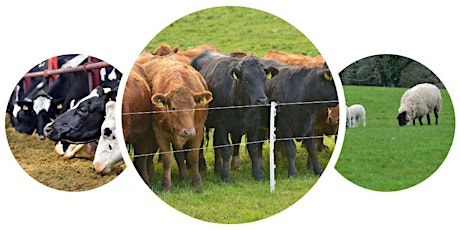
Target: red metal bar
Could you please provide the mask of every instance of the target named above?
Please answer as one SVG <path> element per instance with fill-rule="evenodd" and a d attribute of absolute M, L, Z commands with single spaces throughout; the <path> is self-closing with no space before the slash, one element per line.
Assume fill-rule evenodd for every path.
<path fill-rule="evenodd" d="M 60 74 L 75 72 L 84 71 L 90 71 L 90 70 L 103 68 L 112 66 L 109 63 L 105 62 L 98 62 L 96 63 L 89 63 L 82 65 L 74 67 L 68 68 L 64 68 L 53 70 L 48 70 L 36 72 L 28 73 L 23 76 L 25 77 L 37 77 L 49 75 Z"/>

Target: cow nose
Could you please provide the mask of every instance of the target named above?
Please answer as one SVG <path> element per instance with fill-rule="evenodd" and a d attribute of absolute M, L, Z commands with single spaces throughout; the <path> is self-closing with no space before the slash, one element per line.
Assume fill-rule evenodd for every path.
<path fill-rule="evenodd" d="M 49 136 L 50 135 L 52 131 L 52 127 L 48 125 L 44 127 L 43 131 L 45 136 Z"/>
<path fill-rule="evenodd" d="M 262 105 L 267 104 L 268 100 L 268 98 L 266 97 L 261 97 L 257 99 L 259 105 Z"/>
<path fill-rule="evenodd" d="M 181 133 L 180 132 L 180 136 L 186 137 L 191 136 L 195 136 L 196 134 L 196 129 L 194 128 L 190 129 L 183 129 Z"/>

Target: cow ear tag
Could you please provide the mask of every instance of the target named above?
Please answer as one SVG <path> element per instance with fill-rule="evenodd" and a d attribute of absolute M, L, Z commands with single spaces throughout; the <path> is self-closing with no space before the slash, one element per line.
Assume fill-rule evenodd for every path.
<path fill-rule="evenodd" d="M 61 102 L 60 104 L 58 104 L 56 108 L 58 109 L 62 109 L 63 106 Z"/>
<path fill-rule="evenodd" d="M 332 79 L 331 76 L 330 76 L 326 73 L 325 72 L 324 77 L 325 79 L 329 81 Z"/>
<path fill-rule="evenodd" d="M 207 104 L 207 100 L 206 97 L 202 97 L 201 101 L 200 102 L 200 103 L 205 104 Z"/>
<path fill-rule="evenodd" d="M 158 100 L 157 107 L 159 108 L 163 108 L 164 106 L 163 102 L 160 100 Z"/>
<path fill-rule="evenodd" d="M 27 111 L 29 109 L 27 105 L 23 105 L 22 107 L 22 111 L 23 110 Z"/>
<path fill-rule="evenodd" d="M 233 72 L 232 77 L 236 80 L 239 78 L 237 77 L 235 72 Z"/>
<path fill-rule="evenodd" d="M 271 79 L 272 77 L 272 73 L 270 72 L 266 74 L 267 79 Z"/>

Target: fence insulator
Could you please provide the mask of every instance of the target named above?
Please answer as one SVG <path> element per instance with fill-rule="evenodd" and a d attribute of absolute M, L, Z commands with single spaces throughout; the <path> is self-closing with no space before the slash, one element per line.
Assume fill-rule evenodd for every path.
<path fill-rule="evenodd" d="M 274 146 L 276 138 L 275 131 L 276 130 L 275 125 L 276 107 L 277 103 L 272 101 L 271 103 L 270 110 L 270 117 L 269 138 L 269 154 L 270 168 L 269 166 L 270 174 L 270 192 L 273 193 L 275 189 L 275 183 L 276 185 L 275 178 L 275 168 L 276 166 L 274 160 Z"/>

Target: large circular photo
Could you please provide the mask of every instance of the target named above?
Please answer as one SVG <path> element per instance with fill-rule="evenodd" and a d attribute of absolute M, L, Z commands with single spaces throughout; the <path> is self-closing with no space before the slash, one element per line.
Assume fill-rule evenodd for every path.
<path fill-rule="evenodd" d="M 272 216 L 288 208 L 305 195 L 320 178 L 328 163 L 334 148 L 339 125 L 338 95 L 332 74 L 320 53 L 307 37 L 287 22 L 269 13 L 249 8 L 228 6 L 205 9 L 185 16 L 172 23 L 153 38 L 140 53 L 128 77 L 122 101 L 122 121 L 124 137 L 134 165 L 144 183 L 161 199 L 179 211 L 197 219 L 215 223 L 232 224 L 252 222 Z"/>

